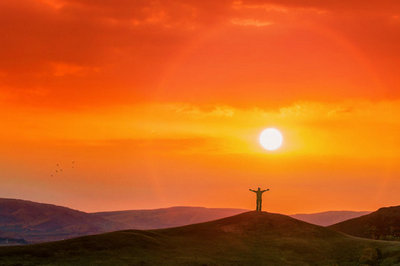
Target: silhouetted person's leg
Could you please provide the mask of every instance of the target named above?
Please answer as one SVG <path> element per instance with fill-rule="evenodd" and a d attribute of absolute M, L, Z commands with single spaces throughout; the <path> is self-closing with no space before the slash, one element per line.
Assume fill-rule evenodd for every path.
<path fill-rule="evenodd" d="M 259 205 L 259 210 L 261 213 L 262 209 L 262 200 L 260 200 Z"/>

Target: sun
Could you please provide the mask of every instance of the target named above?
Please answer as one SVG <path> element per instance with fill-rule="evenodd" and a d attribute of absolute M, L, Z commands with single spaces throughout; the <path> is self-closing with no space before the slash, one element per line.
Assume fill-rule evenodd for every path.
<path fill-rule="evenodd" d="M 271 151 L 276 150 L 281 147 L 281 146 L 283 142 L 283 137 L 281 133 L 278 129 L 272 128 L 267 128 L 262 131 L 259 137 L 259 141 L 261 146 L 265 149 Z"/>

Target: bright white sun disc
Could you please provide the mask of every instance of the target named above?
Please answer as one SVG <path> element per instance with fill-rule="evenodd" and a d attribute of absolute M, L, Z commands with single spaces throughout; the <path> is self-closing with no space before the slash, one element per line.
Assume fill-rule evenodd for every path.
<path fill-rule="evenodd" d="M 272 151 L 277 149 L 281 146 L 283 141 L 283 137 L 280 131 L 274 128 L 267 128 L 262 131 L 259 137 L 259 141 L 261 145 L 264 149 Z"/>

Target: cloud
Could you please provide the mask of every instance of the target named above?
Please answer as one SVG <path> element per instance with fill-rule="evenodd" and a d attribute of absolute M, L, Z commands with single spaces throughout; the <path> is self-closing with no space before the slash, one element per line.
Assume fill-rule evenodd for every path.
<path fill-rule="evenodd" d="M 396 18 L 400 11 L 399 3 L 395 1 L 310 1 L 282 0 L 204 1 L 136 1 L 120 0 L 111 1 L 71 0 L 28 0 L 14 1 L 0 1 L 0 40 L 2 47 L 0 54 L 0 89 L 2 94 L 8 95 L 6 104 L 42 106 L 46 108 L 74 108 L 131 104 L 149 101 L 185 101 L 195 104 L 203 104 L 275 106 L 289 104 L 299 100 L 317 101 L 330 99 L 339 100 L 347 98 L 385 99 L 397 99 L 400 95 L 397 89 L 400 75 L 396 63 L 400 55 L 398 47 L 400 41 L 399 27 Z M 31 94 L 39 90 L 41 94 Z"/>
<path fill-rule="evenodd" d="M 314 8 L 333 11 L 348 11 L 355 12 L 355 10 L 360 11 L 370 11 L 377 12 L 375 11 L 391 12 L 400 10 L 400 5 L 398 1 L 394 0 L 386 0 L 382 1 L 376 0 L 369 1 L 357 0 L 344 1 L 327 0 L 323 1 L 315 0 L 244 0 L 240 2 L 246 5 L 254 5 L 273 4 L 283 6 L 290 8 Z"/>
<path fill-rule="evenodd" d="M 272 109 L 250 108 L 239 108 L 231 106 L 211 106 L 206 107 L 186 104 L 158 104 L 152 103 L 101 110 L 92 110 L 69 112 L 48 112 L 41 110 L 32 110 L 10 109 L 0 114 L 3 125 L 8 130 L 0 132 L 0 141 L 7 143 L 41 142 L 46 143 L 75 143 L 86 145 L 104 146 L 111 145 L 136 147 L 138 152 L 176 153 L 223 154 L 264 154 L 257 141 L 259 133 L 266 127 L 276 127 L 282 131 L 285 141 L 283 148 L 278 152 L 285 156 L 334 156 L 356 158 L 399 158 L 400 143 L 397 137 L 400 133 L 400 124 L 397 118 L 400 114 L 399 101 L 370 102 L 357 100 L 331 103 L 317 102 L 300 102 L 280 108 Z M 13 114 L 11 120 L 9 114 Z"/>
<path fill-rule="evenodd" d="M 274 23 L 267 21 L 262 21 L 251 19 L 232 19 L 231 22 L 232 24 L 242 26 L 249 26 L 262 27 L 271 25 Z"/>
<path fill-rule="evenodd" d="M 188 104 L 178 104 L 174 104 L 166 105 L 170 110 L 180 114 L 182 114 L 197 118 L 214 117 L 232 117 L 235 113 L 235 109 L 229 106 L 210 106 L 207 108 L 200 108 L 200 107 Z"/>

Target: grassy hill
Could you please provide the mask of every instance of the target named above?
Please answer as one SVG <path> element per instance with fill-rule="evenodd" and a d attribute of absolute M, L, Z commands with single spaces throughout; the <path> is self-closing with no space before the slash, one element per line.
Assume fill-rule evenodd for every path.
<path fill-rule="evenodd" d="M 242 209 L 205 208 L 201 207 L 175 207 L 151 210 L 141 210 L 119 211 L 92 213 L 88 213 L 56 205 L 40 203 L 24 200 L 0 198 L 0 245 L 7 245 L 44 242 L 53 241 L 88 235 L 128 229 L 154 229 L 180 226 L 195 223 L 209 221 L 238 214 L 247 211 Z"/>
<path fill-rule="evenodd" d="M 36 242 L 51 241 L 74 237 L 91 234 L 95 234 L 117 230 L 122 227 L 119 224 L 91 214 L 59 206 L 34 202 L 25 200 L 0 198 L 0 238 L 4 238 L 4 242 L 8 239 L 22 239 L 29 242 Z"/>
<path fill-rule="evenodd" d="M 306 223 L 284 215 L 268 213 L 247 212 L 242 214 L 210 222 L 175 228 L 143 231 L 137 230 L 122 231 L 67 240 L 56 242 L 24 246 L 0 248 L 0 265 L 361 265 L 400 265 L 400 243 L 354 238 L 326 228 Z"/>
<path fill-rule="evenodd" d="M 393 207 L 389 207 L 381 208 L 378 210 L 367 215 L 341 222 L 330 226 L 330 228 L 351 235 L 361 237 L 374 239 L 391 240 L 400 240 L 400 206 Z"/>
<path fill-rule="evenodd" d="M 363 215 L 369 214 L 371 212 L 365 211 L 328 211 L 324 212 L 315 213 L 307 214 L 298 214 L 290 215 L 291 217 L 310 223 L 323 226 L 327 226 L 341 222 L 350 219 L 362 216 Z"/>

